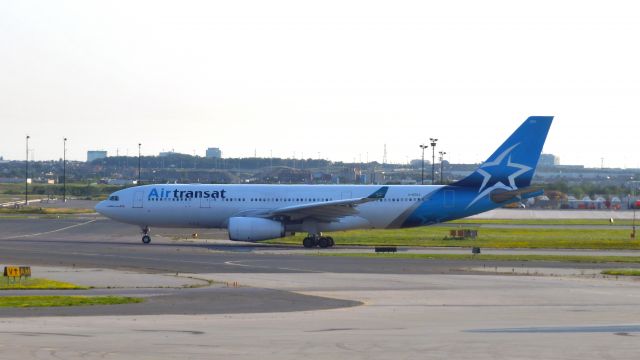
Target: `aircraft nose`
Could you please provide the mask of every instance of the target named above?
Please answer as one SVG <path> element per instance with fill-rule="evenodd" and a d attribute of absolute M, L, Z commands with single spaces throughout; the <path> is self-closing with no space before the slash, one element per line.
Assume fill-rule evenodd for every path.
<path fill-rule="evenodd" d="M 95 210 L 99 213 L 103 215 L 107 215 L 105 213 L 106 204 L 105 206 L 105 201 L 101 201 L 95 206 Z"/>

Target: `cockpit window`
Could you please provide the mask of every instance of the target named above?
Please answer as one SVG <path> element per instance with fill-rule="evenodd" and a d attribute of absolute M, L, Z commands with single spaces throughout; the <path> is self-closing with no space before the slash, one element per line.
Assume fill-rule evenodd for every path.
<path fill-rule="evenodd" d="M 115 196 L 110 196 L 109 199 L 109 201 L 119 201 L 119 196 L 117 196 L 113 195 Z"/>

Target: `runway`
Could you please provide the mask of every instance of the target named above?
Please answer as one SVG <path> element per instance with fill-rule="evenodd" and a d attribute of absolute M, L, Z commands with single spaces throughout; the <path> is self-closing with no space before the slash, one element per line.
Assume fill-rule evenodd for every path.
<path fill-rule="evenodd" d="M 158 236 L 148 247 L 139 242 L 138 229 L 93 216 L 58 219 L 30 218 L 0 218 L 0 262 L 30 265 L 48 277 L 96 287 L 89 294 L 128 294 L 146 298 L 142 304 L 61 309 L 0 309 L 0 356 L 10 359 L 66 358 L 156 359 L 213 358 L 310 359 L 344 358 L 529 359 L 635 359 L 640 348 L 640 289 L 637 281 L 596 276 L 600 267 L 621 267 L 613 264 L 587 264 L 420 260 L 311 256 L 297 247 L 236 244 L 220 241 L 178 241 Z M 490 268 L 544 269 L 528 276 L 486 272 Z"/>

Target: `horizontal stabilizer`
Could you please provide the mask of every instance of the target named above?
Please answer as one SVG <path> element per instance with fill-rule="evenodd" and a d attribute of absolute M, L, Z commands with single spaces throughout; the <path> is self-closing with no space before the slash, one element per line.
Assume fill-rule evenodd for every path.
<path fill-rule="evenodd" d="M 505 191 L 495 190 L 491 193 L 490 197 L 493 202 L 498 203 L 504 203 L 516 199 L 529 198 L 541 195 L 544 193 L 543 188 L 536 186 L 535 186 L 509 191 Z"/>

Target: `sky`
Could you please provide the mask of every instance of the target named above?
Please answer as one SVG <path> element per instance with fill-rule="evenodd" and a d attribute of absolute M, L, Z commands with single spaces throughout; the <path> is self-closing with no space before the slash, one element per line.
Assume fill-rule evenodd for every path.
<path fill-rule="evenodd" d="M 203 156 L 207 147 L 221 147 L 224 157 L 317 157 L 338 161 L 382 161 L 386 143 L 388 162 L 403 163 L 421 156 L 419 145 L 434 137 L 439 139 L 436 151 L 447 151 L 445 159 L 457 163 L 482 163 L 530 114 L 556 116 L 543 152 L 557 154 L 562 164 L 582 164 L 592 167 L 640 168 L 638 141 L 640 133 L 640 6 L 631 1 L 348 1 L 157 1 L 17 1 L 0 0 L 0 156 L 12 160 L 25 159 L 25 136 L 29 134 L 31 151 L 36 160 L 61 159 L 66 136 L 68 159 L 85 160 L 87 150 L 107 150 L 110 155 L 136 155 L 139 142 L 144 156 L 170 150 Z"/>

